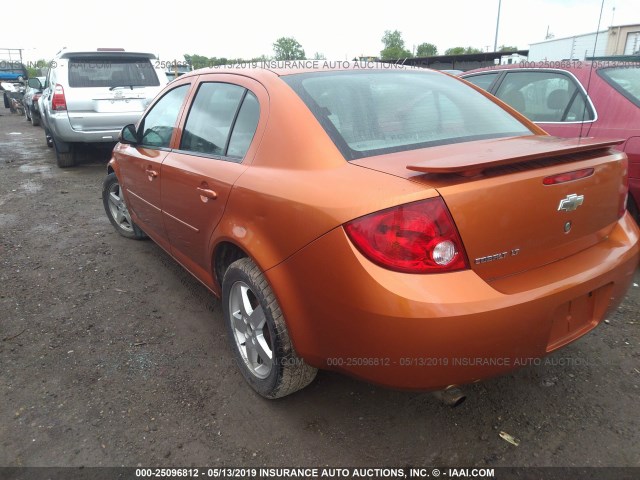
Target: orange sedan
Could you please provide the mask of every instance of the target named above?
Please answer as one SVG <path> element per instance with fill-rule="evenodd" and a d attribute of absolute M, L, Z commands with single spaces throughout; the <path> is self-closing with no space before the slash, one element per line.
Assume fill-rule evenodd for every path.
<path fill-rule="evenodd" d="M 230 343 L 243 377 L 260 394 L 269 398 L 285 396 L 311 383 L 318 369 L 338 370 L 373 383 L 395 388 L 436 390 L 472 382 L 518 368 L 568 344 L 594 328 L 623 298 L 638 264 L 640 231 L 625 209 L 627 193 L 627 156 L 612 148 L 618 140 L 552 138 L 508 106 L 462 80 L 438 72 L 386 67 L 364 68 L 354 65 L 344 69 L 205 69 L 186 74 L 167 85 L 136 126 L 125 126 L 108 168 L 103 190 L 105 210 L 119 234 L 136 239 L 150 237 L 221 299 Z"/>

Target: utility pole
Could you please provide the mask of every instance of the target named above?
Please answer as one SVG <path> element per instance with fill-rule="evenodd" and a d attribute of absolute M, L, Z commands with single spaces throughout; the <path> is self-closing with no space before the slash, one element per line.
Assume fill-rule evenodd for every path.
<path fill-rule="evenodd" d="M 494 44 L 494 52 L 497 51 L 498 34 L 499 28 L 500 17 L 501 7 L 501 0 L 499 0 L 498 12 L 497 16 L 496 29 Z"/>

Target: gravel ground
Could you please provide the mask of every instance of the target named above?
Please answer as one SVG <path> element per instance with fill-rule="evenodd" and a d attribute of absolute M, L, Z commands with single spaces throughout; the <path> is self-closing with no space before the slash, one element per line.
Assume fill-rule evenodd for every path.
<path fill-rule="evenodd" d="M 0 124 L 0 466 L 335 466 L 640 466 L 640 345 L 640 272 L 622 305 L 609 315 L 607 322 L 585 337 L 541 362 L 509 375 L 467 387 L 468 401 L 452 410 L 427 393 L 407 393 L 381 389 L 331 372 L 320 372 L 315 382 L 303 391 L 277 401 L 265 401 L 250 391 L 232 362 L 218 301 L 151 241 L 136 242 L 119 237 L 106 218 L 100 198 L 108 152 L 87 149 L 83 163 L 73 169 L 57 169 L 53 151 L 46 146 L 42 129 L 3 109 Z M 517 447 L 498 436 L 502 430 L 521 440 Z"/>

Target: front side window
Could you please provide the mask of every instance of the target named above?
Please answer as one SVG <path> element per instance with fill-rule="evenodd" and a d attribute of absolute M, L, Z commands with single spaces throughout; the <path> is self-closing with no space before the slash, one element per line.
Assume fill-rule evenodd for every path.
<path fill-rule="evenodd" d="M 598 70 L 598 74 L 623 95 L 636 105 L 640 107 L 640 68 L 636 67 L 614 68 L 606 68 Z"/>
<path fill-rule="evenodd" d="M 190 85 L 186 84 L 173 89 L 168 92 L 155 104 L 142 121 L 139 127 L 140 137 L 140 143 L 145 146 L 159 148 L 169 148 L 171 139 L 173 134 L 177 119 L 185 97 L 188 92 Z"/>
<path fill-rule="evenodd" d="M 247 151 L 255 133 L 259 117 L 259 105 L 256 97 L 242 86 L 225 83 L 206 82 L 202 84 L 199 88 L 188 115 L 179 149 L 183 150 L 218 157 L 226 157 L 234 161 L 242 159 Z"/>
<path fill-rule="evenodd" d="M 79 88 L 101 87 L 105 88 L 159 86 L 160 82 L 149 58 L 125 58 L 96 56 L 98 57 L 89 57 L 73 58 L 69 60 L 69 86 Z"/>
<path fill-rule="evenodd" d="M 352 160 L 375 155 L 475 140 L 533 134 L 526 126 L 483 95 L 456 79 L 432 72 L 404 71 L 354 71 L 308 73 L 282 77 L 304 101 L 347 160 Z"/>
<path fill-rule="evenodd" d="M 588 103 L 583 92 L 576 82 L 570 75 L 559 72 L 536 71 L 524 71 L 520 72 L 508 72 L 495 93 L 497 97 L 534 122 L 580 122 L 594 119 L 594 114 Z"/>

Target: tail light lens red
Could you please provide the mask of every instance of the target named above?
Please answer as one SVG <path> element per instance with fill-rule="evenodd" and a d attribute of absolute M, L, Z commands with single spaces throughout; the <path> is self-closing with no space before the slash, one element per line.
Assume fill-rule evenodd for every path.
<path fill-rule="evenodd" d="M 567 182 L 589 177 L 594 174 L 594 168 L 589 168 L 580 170 L 568 172 L 546 177 L 542 180 L 544 185 L 553 185 Z"/>
<path fill-rule="evenodd" d="M 56 84 L 52 98 L 52 110 L 57 111 L 62 111 L 67 110 L 66 100 L 63 87 L 59 84 Z"/>
<path fill-rule="evenodd" d="M 395 207 L 364 216 L 345 224 L 345 229 L 352 242 L 368 259 L 381 266 L 396 271 L 410 273 L 433 273 L 450 272 L 468 268 L 468 264 L 462 243 L 454 223 L 444 202 L 440 196 L 425 200 Z"/>

